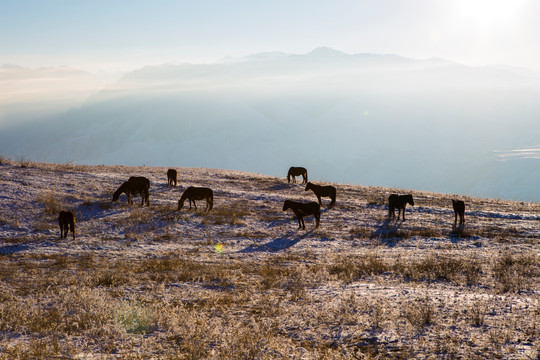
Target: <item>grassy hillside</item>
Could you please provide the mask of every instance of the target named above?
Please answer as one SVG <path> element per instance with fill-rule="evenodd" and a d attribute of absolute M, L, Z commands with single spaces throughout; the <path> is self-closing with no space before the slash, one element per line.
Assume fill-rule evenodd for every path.
<path fill-rule="evenodd" d="M 298 184 L 287 184 L 285 175 L 280 178 L 234 171 L 178 167 L 179 187 L 167 187 L 166 167 L 78 166 L 0 160 L 0 359 L 70 358 L 187 359 L 264 359 L 287 358 L 293 359 L 408 358 L 537 359 L 540 353 L 540 205 L 415 191 L 337 184 L 337 206 L 328 210 L 329 199 L 324 199 L 320 228 L 316 229 L 312 216 L 306 219 L 306 231 L 299 231 L 292 212 L 282 212 L 283 200 L 317 201 L 315 196 Z M 140 206 L 140 196 L 131 207 L 123 194 L 117 203 L 111 202 L 113 192 L 132 175 L 147 176 L 151 182 L 150 207 Z M 214 189 L 214 209 L 206 214 L 203 201 L 197 211 L 176 210 L 179 197 L 188 186 L 204 186 Z M 407 208 L 407 221 L 387 220 L 387 197 L 392 193 L 413 193 L 416 206 Z M 77 219 L 77 237 L 60 240 L 57 218 L 60 209 L 73 210 Z M 467 203 L 465 226 L 455 226 L 451 198 L 461 198 Z"/>

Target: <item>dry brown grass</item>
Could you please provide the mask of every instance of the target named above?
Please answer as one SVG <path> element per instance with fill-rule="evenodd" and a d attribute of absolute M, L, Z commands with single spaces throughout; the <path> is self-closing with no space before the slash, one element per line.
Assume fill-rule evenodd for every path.
<path fill-rule="evenodd" d="M 54 214 L 58 214 L 61 209 L 61 202 L 56 198 L 58 197 L 54 192 L 50 191 L 46 191 L 39 194 L 37 200 L 37 202 L 43 205 L 45 214 L 51 215 Z"/>
<path fill-rule="evenodd" d="M 341 195 L 346 202 L 323 212 L 321 229 L 296 232 L 291 215 L 281 212 L 283 198 L 306 195 L 301 187 L 280 186 L 282 179 L 264 178 L 253 180 L 246 174 L 221 176 L 215 171 L 183 169 L 185 179 L 253 191 L 250 202 L 223 192 L 212 212 L 177 212 L 173 199 L 179 194 L 155 179 L 167 180 L 162 169 L 36 164 L 42 177 L 50 176 L 50 192 L 25 186 L 31 208 L 15 202 L 11 206 L 22 211 L 15 229 L 14 216 L 0 208 L 0 231 L 11 231 L 16 235 L 0 242 L 0 359 L 72 358 L 163 359 L 301 359 L 407 359 L 412 358 L 533 359 L 538 357 L 540 312 L 538 297 L 540 274 L 537 221 L 501 216 L 491 218 L 487 211 L 497 208 L 527 211 L 532 219 L 540 212 L 540 207 L 478 199 L 467 200 L 482 215 L 467 217 L 467 226 L 453 230 L 453 214 L 437 210 L 449 204 L 448 197 L 427 193 L 418 195 L 420 210 L 411 210 L 405 222 L 387 222 L 385 204 L 389 189 L 349 186 Z M 110 202 L 110 192 L 122 178 L 148 172 L 154 187 L 150 208 Z M 55 209 L 62 203 L 80 212 L 80 237 L 75 241 L 58 241 Z M 97 172 L 111 177 L 89 190 L 65 174 L 67 188 L 55 188 L 58 172 L 71 171 L 82 179 Z M 261 187 L 272 196 L 262 202 L 257 195 Z M 34 175 L 30 167 L 20 174 Z"/>

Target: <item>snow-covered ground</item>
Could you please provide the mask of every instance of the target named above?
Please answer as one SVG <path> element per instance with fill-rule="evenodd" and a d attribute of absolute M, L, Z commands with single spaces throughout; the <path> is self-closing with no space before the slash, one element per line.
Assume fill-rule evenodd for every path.
<path fill-rule="evenodd" d="M 283 200 L 316 201 L 316 197 L 301 184 L 288 184 L 285 178 L 244 172 L 199 168 L 178 168 L 178 188 L 167 187 L 166 167 L 89 166 L 6 161 L 0 165 L 0 291 L 4 300 L 0 305 L 0 350 L 9 356 L 36 354 L 36 341 L 42 345 L 43 354 L 61 354 L 66 357 L 85 358 L 139 356 L 143 358 L 186 357 L 188 353 L 198 353 L 201 358 L 237 357 L 242 351 L 226 353 L 237 346 L 254 350 L 247 358 L 373 358 L 486 358 L 535 359 L 540 355 L 540 227 L 540 205 L 398 189 L 337 184 L 337 206 L 327 209 L 329 199 L 324 198 L 319 229 L 311 216 L 306 219 L 306 230 L 298 230 L 292 211 L 282 212 Z M 44 312 L 68 302 L 62 292 L 83 290 L 108 300 L 103 322 L 114 329 L 104 333 L 90 327 L 56 327 L 45 331 L 16 323 L 8 316 L 16 304 L 32 304 Z M 123 194 L 117 203 L 111 202 L 113 192 L 132 175 L 145 176 L 151 180 L 150 207 L 140 206 L 140 196 L 131 207 Z M 204 201 L 198 202 L 199 210 L 177 209 L 177 201 L 188 186 L 204 186 L 214 189 L 214 210 L 204 213 Z M 413 193 L 415 206 L 407 206 L 406 221 L 388 220 L 386 200 L 391 193 Z M 144 331 L 131 331 L 118 320 L 117 310 L 128 303 L 148 311 Z M 76 214 L 77 237 L 60 240 L 57 219 L 60 209 L 72 210 Z M 172 261 L 216 267 L 217 272 L 183 280 Z M 465 226 L 455 226 L 451 198 L 461 198 L 467 203 Z M 32 283 L 34 274 L 58 270 L 58 278 L 46 287 Z M 87 276 L 103 270 L 118 281 L 89 282 Z M 166 261 L 171 266 L 150 271 L 128 270 Z M 72 307 L 62 315 L 69 318 L 89 309 Z M 53 334 L 54 346 L 47 343 L 47 331 Z M 88 268 L 82 269 L 83 259 L 92 259 Z M 188 342 L 198 336 L 209 343 Z M 174 313 L 165 322 L 163 313 Z M 80 282 L 65 279 L 80 276 Z M 429 319 L 422 321 L 425 310 Z"/>

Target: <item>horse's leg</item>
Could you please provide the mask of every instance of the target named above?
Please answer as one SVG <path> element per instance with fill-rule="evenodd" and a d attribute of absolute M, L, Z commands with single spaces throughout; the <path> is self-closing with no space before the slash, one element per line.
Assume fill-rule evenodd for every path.
<path fill-rule="evenodd" d="M 318 201 L 320 206 L 322 206 L 321 196 L 318 194 L 317 195 Z"/>
<path fill-rule="evenodd" d="M 318 214 L 313 215 L 315 216 L 316 224 L 316 228 L 318 228 L 320 224 L 320 213 Z"/>
<path fill-rule="evenodd" d="M 301 213 L 297 210 L 293 208 L 293 211 L 295 215 L 297 218 L 299 225 L 298 229 L 301 229 L 302 223 L 302 219 L 303 221 Z"/>
<path fill-rule="evenodd" d="M 405 220 L 405 207 L 401 208 L 400 207 L 400 211 L 402 214 L 402 218 L 404 222 Z M 398 215 L 398 221 L 399 219 L 399 213 Z"/>
<path fill-rule="evenodd" d="M 193 202 L 195 210 L 196 212 L 197 210 L 197 208 L 195 199 L 194 198 Z"/>

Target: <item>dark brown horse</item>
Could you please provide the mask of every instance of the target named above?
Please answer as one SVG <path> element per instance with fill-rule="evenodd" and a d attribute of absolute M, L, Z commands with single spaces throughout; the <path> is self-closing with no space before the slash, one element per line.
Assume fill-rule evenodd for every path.
<path fill-rule="evenodd" d="M 398 221 L 401 213 L 404 221 L 405 219 L 405 212 L 406 204 L 408 203 L 412 206 L 414 206 L 414 202 L 413 198 L 411 194 L 407 195 L 403 195 L 391 194 L 389 197 L 389 215 L 388 213 L 389 218 L 395 218 L 395 209 L 398 209 Z"/>
<path fill-rule="evenodd" d="M 168 186 L 171 186 L 176 187 L 177 185 L 177 171 L 174 169 L 168 169 L 167 174 L 168 182 Z"/>
<path fill-rule="evenodd" d="M 150 182 L 148 178 L 140 176 L 132 176 L 127 180 L 130 182 L 138 182 L 144 184 L 149 190 L 150 186 Z"/>
<path fill-rule="evenodd" d="M 131 196 L 135 196 L 140 194 L 142 201 L 141 205 L 145 205 L 145 202 L 148 207 L 150 205 L 149 200 L 149 190 L 150 182 L 147 178 L 143 177 L 130 177 L 130 179 L 122 184 L 113 195 L 112 203 L 113 202 L 117 201 L 119 197 L 122 193 L 126 194 L 128 198 L 128 204 L 133 204 Z"/>
<path fill-rule="evenodd" d="M 195 200 L 201 200 L 206 199 L 206 206 L 205 211 L 208 210 L 208 211 L 212 210 L 213 206 L 213 192 L 210 188 L 200 187 L 188 187 L 184 192 L 178 202 L 178 210 L 182 210 L 185 200 L 187 199 L 189 200 L 190 208 L 191 209 L 192 202 L 194 205 L 196 211 L 197 209 Z"/>
<path fill-rule="evenodd" d="M 464 218 L 465 208 L 465 204 L 464 202 L 460 200 L 456 200 L 452 199 L 452 203 L 455 215 L 455 223 L 457 223 L 458 216 L 459 214 L 459 224 L 464 224 L 465 222 Z"/>
<path fill-rule="evenodd" d="M 291 182 L 296 183 L 296 176 L 302 176 L 303 180 L 302 184 L 306 184 L 308 181 L 308 176 L 307 171 L 308 170 L 303 167 L 290 167 L 287 177 L 287 178 L 289 184 L 291 181 L 291 176 L 293 181 Z"/>
<path fill-rule="evenodd" d="M 289 209 L 292 209 L 296 216 L 298 220 L 299 224 L 299 229 L 305 229 L 304 216 L 314 215 L 316 222 L 316 228 L 318 228 L 320 224 L 320 205 L 315 202 L 303 203 L 290 200 L 285 200 L 283 208 L 283 212 Z"/>
<path fill-rule="evenodd" d="M 329 197 L 331 200 L 331 204 L 330 202 L 329 207 L 333 207 L 335 205 L 336 199 L 336 188 L 333 186 L 322 186 L 314 184 L 310 182 L 308 182 L 306 186 L 305 191 L 312 190 L 317 197 L 320 205 L 322 206 L 321 197 Z"/>
<path fill-rule="evenodd" d="M 73 240 L 75 240 L 75 232 L 76 234 L 75 225 L 75 218 L 74 214 L 70 211 L 65 211 L 61 210 L 58 219 L 60 230 L 61 239 L 63 239 L 67 238 L 67 235 L 69 231 L 71 231 L 73 235 Z"/>

